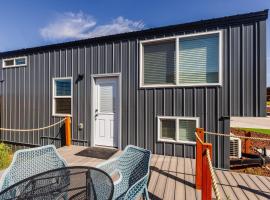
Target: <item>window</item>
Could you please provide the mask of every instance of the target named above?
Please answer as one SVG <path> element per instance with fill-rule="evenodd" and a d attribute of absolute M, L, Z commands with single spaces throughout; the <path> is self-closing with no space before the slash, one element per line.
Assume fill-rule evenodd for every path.
<path fill-rule="evenodd" d="M 26 66 L 27 64 L 27 57 L 16 57 L 18 58 L 13 58 L 3 59 L 3 68 L 14 67 Z"/>
<path fill-rule="evenodd" d="M 67 116 L 65 115 L 71 116 L 72 94 L 72 79 L 70 78 L 54 78 L 53 81 L 53 115 L 58 116 Z"/>
<path fill-rule="evenodd" d="M 163 39 L 156 39 L 141 42 L 141 86 L 146 87 L 162 87 L 171 86 L 204 85 L 216 85 L 221 84 L 221 32 L 219 31 L 205 33 L 181 36 L 177 36 Z"/>
<path fill-rule="evenodd" d="M 169 142 L 173 142 L 188 143 L 195 144 L 196 139 L 195 136 L 195 131 L 198 126 L 198 118 L 194 117 L 165 117 L 161 116 L 163 117 L 158 117 L 158 140 L 160 141 Z"/>

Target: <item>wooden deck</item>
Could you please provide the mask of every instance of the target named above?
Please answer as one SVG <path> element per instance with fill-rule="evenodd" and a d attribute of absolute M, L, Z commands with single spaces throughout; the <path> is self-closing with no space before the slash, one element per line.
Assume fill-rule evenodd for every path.
<path fill-rule="evenodd" d="M 186 199 L 190 200 L 197 199 L 201 200 L 201 192 L 195 189 L 194 179 L 195 181 L 195 160 L 186 158 L 174 157 L 157 155 L 153 155 L 151 162 L 151 174 L 148 187 L 150 198 L 157 200 L 163 199 L 166 200 L 179 200 Z M 265 177 L 232 172 L 223 170 L 216 170 L 216 178 L 222 199 L 239 199 L 243 200 L 248 199 L 253 200 L 270 199 L 270 177 Z M 76 156 L 75 154 L 84 149 L 86 147 L 74 146 L 70 147 L 64 147 L 57 150 L 67 161 L 69 165 L 88 166 L 94 166 L 103 161 L 99 159 L 86 157 Z"/>

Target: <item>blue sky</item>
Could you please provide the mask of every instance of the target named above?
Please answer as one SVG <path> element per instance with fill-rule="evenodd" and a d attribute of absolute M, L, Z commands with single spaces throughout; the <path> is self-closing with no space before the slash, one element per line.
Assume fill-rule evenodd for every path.
<path fill-rule="evenodd" d="M 178 0 L 117 0 L 110 1 L 100 0 L 48 0 L 44 1 L 30 0 L 2 0 L 0 8 L 0 51 L 4 51 L 35 46 L 85 38 L 114 33 L 136 30 L 153 27 L 194 21 L 198 20 L 225 16 L 262 10 L 270 8 L 270 0 L 190 0 L 186 1 Z M 268 69 L 267 76 L 269 87 L 270 85 L 270 50 L 267 54 Z M 267 35 L 268 39 L 267 44 L 268 50 L 270 49 L 269 32 L 270 24 L 268 19 L 267 26 L 268 30 Z"/>

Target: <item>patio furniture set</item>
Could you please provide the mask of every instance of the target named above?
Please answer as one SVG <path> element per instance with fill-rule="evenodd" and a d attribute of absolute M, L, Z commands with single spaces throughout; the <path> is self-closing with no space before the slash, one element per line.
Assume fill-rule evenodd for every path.
<path fill-rule="evenodd" d="M 24 150 L 20 150 L 15 153 L 13 160 L 10 166 L 3 175 L 0 180 L 0 200 L 23 199 L 35 200 L 52 199 L 85 199 L 89 200 L 130 199 L 135 199 L 141 195 L 146 199 L 149 199 L 148 195 L 147 186 L 151 153 L 150 151 L 131 145 L 127 146 L 121 155 L 98 165 L 96 168 L 83 166 L 68 166 L 66 161 L 60 156 L 53 145 L 40 147 Z"/>

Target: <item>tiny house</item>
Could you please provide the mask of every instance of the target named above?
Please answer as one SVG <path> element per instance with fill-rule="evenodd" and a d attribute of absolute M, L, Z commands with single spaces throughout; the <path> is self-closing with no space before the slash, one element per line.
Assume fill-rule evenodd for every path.
<path fill-rule="evenodd" d="M 208 131 L 230 134 L 230 116 L 266 116 L 266 20 L 268 16 L 268 10 L 263 11 L 212 19 L 139 31 L 63 43 L 4 52 L 0 53 L 1 68 L 0 75 L 1 109 L 1 127 L 16 129 L 28 129 L 47 126 L 60 120 L 67 115 L 72 117 L 72 145 L 93 146 L 104 146 L 122 149 L 128 144 L 132 144 L 149 149 L 156 154 L 160 154 L 194 158 L 196 146 L 194 132 L 196 127 L 201 127 Z M 44 145 L 54 143 L 57 147 L 61 146 L 61 125 L 46 130 L 27 133 L 17 133 L 10 131 L 2 131 L 0 135 L 2 141 L 22 147 Z M 229 168 L 229 139 L 220 137 L 208 136 L 207 140 L 213 144 L 213 162 L 216 167 Z"/>

